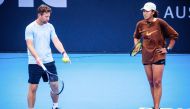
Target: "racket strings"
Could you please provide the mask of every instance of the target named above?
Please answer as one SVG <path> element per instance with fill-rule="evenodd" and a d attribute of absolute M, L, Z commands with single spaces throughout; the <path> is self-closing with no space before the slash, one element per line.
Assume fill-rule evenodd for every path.
<path fill-rule="evenodd" d="M 50 82 L 51 93 L 56 94 L 58 94 L 60 91 L 60 87 L 58 82 L 57 81 L 55 82 Z"/>
<path fill-rule="evenodd" d="M 64 87 L 64 83 L 62 79 L 57 76 L 59 75 L 55 74 L 54 74 L 46 70 L 46 73 L 48 78 L 51 91 L 52 94 L 54 94 L 58 95 L 63 91 Z"/>
<path fill-rule="evenodd" d="M 136 54 L 142 50 L 142 43 L 140 42 L 138 42 L 135 46 L 131 52 L 130 56 L 131 54 L 131 56 L 135 56 Z"/>

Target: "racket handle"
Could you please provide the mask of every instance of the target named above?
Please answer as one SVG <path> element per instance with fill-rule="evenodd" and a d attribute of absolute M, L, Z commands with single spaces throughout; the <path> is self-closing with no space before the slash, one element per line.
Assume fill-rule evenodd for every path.
<path fill-rule="evenodd" d="M 46 71 L 47 70 L 43 63 L 42 62 L 41 66 L 44 71 Z"/>

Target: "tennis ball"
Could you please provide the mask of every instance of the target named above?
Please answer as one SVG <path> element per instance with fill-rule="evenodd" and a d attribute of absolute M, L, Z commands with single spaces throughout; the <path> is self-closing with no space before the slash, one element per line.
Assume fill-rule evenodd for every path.
<path fill-rule="evenodd" d="M 66 63 L 70 62 L 69 58 L 62 58 L 62 60 L 65 64 Z"/>

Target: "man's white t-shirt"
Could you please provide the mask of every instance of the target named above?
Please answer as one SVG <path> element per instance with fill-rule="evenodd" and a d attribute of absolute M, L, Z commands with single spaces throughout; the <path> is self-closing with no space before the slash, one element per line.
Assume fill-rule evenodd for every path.
<path fill-rule="evenodd" d="M 57 37 L 55 30 L 52 24 L 48 23 L 41 25 L 40 25 L 35 21 L 33 21 L 33 22 L 29 24 L 26 28 L 25 33 L 25 40 L 29 39 L 33 41 L 33 44 L 34 48 L 38 55 L 41 59 L 43 63 L 48 63 L 54 61 L 53 59 L 51 50 L 50 45 L 50 41 L 55 37 Z M 31 64 L 36 64 L 36 60 L 35 59 L 31 54 L 29 50 L 27 50 L 28 52 L 28 63 Z"/>

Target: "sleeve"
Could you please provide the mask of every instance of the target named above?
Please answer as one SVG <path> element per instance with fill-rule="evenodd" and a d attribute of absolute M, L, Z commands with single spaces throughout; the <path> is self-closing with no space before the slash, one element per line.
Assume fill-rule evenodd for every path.
<path fill-rule="evenodd" d="M 139 21 L 136 25 L 135 31 L 134 32 L 134 36 L 132 37 L 139 39 L 141 38 L 141 35 L 139 31 L 140 29 L 140 25 Z"/>
<path fill-rule="evenodd" d="M 25 30 L 25 40 L 29 39 L 33 40 L 33 33 L 31 27 L 27 26 Z"/>
<path fill-rule="evenodd" d="M 51 25 L 51 31 L 50 36 L 51 34 L 51 39 L 54 39 L 52 38 L 57 37 L 57 35 L 55 31 L 55 29 L 53 25 Z"/>
<path fill-rule="evenodd" d="M 161 19 L 160 22 L 162 32 L 165 38 L 175 39 L 176 40 L 177 39 L 179 35 L 167 22 Z"/>

